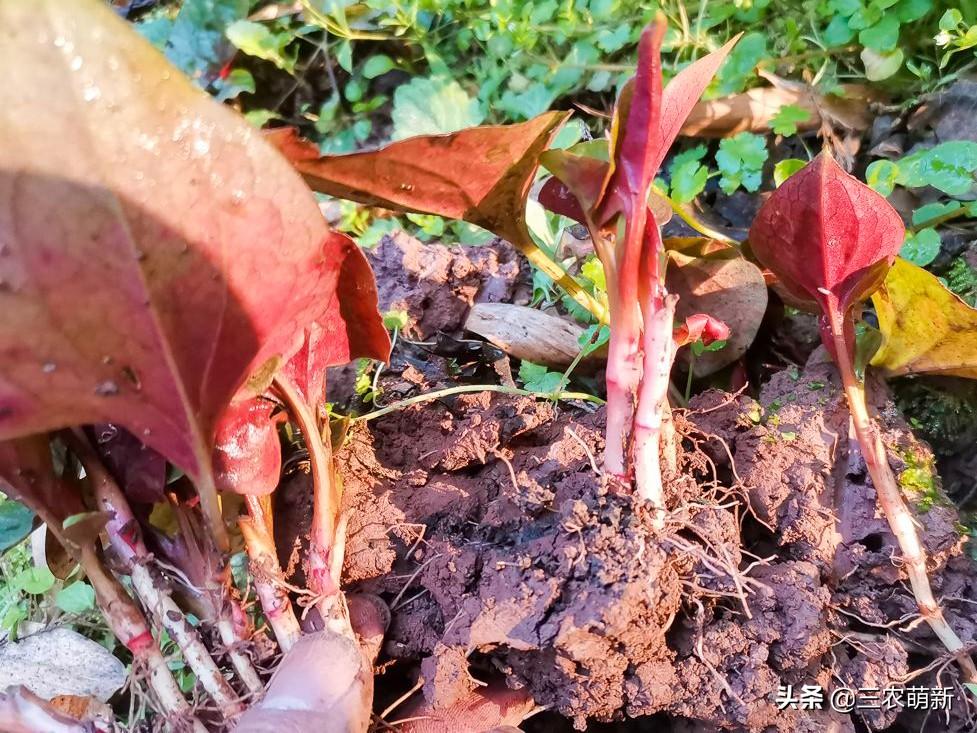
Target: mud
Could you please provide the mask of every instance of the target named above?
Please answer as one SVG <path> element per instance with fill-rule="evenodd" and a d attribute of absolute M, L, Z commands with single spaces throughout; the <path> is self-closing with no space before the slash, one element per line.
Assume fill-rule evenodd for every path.
<path fill-rule="evenodd" d="M 658 714 L 695 723 L 702 730 L 797 731 L 891 727 L 896 712 L 866 710 L 849 717 L 820 711 L 779 711 L 774 701 L 779 684 L 867 687 L 891 687 L 940 655 L 926 628 L 882 628 L 913 611 L 902 571 L 889 559 L 898 552 L 883 520 L 876 516 L 873 493 L 860 458 L 848 445 L 846 412 L 831 367 L 815 359 L 806 371 L 775 376 L 758 401 L 715 393 L 702 397 L 682 423 L 686 435 L 685 470 L 698 471 L 702 495 L 686 479 L 669 482 L 674 515 L 664 534 L 654 533 L 641 507 L 609 492 L 590 461 L 601 454 L 602 415 L 575 407 L 482 393 L 403 410 L 353 430 L 339 458 L 351 520 L 345 581 L 352 587 L 380 594 L 393 604 L 393 619 L 383 650 L 390 666 L 406 666 L 424 679 L 422 693 L 430 706 L 448 708 L 489 679 L 501 677 L 514 689 L 527 688 L 536 702 L 584 729 L 590 721 L 609 721 Z M 931 556 L 936 592 L 950 598 L 973 597 L 974 569 L 962 553 L 952 508 L 938 504 L 918 514 Z M 883 411 L 895 469 L 902 469 L 898 455 L 926 455 L 894 413 Z M 974 639 L 977 616 L 969 603 L 949 601 L 949 619 L 964 639 Z M 743 496 L 721 485 L 742 486 Z"/>
<path fill-rule="evenodd" d="M 940 662 L 941 648 L 925 626 L 912 621 L 914 608 L 893 538 L 877 509 L 862 457 L 848 438 L 848 415 L 833 368 L 819 349 L 805 367 L 775 374 L 757 399 L 712 391 L 697 398 L 688 412 L 675 415 L 683 440 L 679 474 L 665 482 L 671 515 L 665 531 L 654 531 L 643 508 L 608 489 L 599 472 L 604 414 L 584 406 L 488 393 L 458 395 L 407 408 L 352 428 L 337 456 L 350 520 L 343 582 L 352 590 L 380 594 L 392 607 L 392 619 L 381 653 L 376 706 L 379 711 L 418 682 L 419 692 L 390 718 L 412 710 L 455 711 L 488 683 L 531 698 L 548 712 L 522 723 L 526 731 L 600 730 L 755 731 L 970 730 L 959 684 L 952 715 L 891 710 L 780 710 L 775 702 L 779 685 L 872 687 L 955 685 L 956 671 Z M 928 548 L 935 593 L 944 598 L 948 620 L 966 642 L 977 638 L 976 574 L 958 533 L 956 512 L 943 498 L 927 447 L 914 439 L 880 383 L 870 386 L 895 471 L 902 476 Z M 485 282 L 443 301 L 396 289 L 389 303 L 416 308 L 417 336 L 460 327 L 465 305 L 482 294 Z M 380 383 L 418 394 L 440 385 L 422 370 L 396 361 Z M 308 489 L 301 478 L 281 495 L 297 515 Z M 444 264 L 444 252 L 410 255 Z M 440 315 L 426 314 L 432 302 Z"/>

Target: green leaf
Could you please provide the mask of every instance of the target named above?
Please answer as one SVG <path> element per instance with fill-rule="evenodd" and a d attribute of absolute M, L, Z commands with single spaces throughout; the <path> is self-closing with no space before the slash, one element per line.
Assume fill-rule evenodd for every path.
<path fill-rule="evenodd" d="M 808 121 L 811 116 L 809 111 L 796 105 L 783 105 L 771 119 L 771 127 L 774 133 L 780 135 L 787 136 L 796 134 L 798 124 Z"/>
<path fill-rule="evenodd" d="M 0 553 L 16 545 L 28 536 L 32 530 L 35 515 L 30 509 L 16 501 L 0 497 Z"/>
<path fill-rule="evenodd" d="M 214 96 L 219 101 L 225 101 L 237 98 L 241 93 L 254 93 L 256 88 L 254 79 L 251 73 L 244 69 L 234 69 L 223 79 L 218 79 L 213 83 L 218 93 Z"/>
<path fill-rule="evenodd" d="M 940 30 L 951 32 L 956 30 L 963 22 L 963 17 L 961 11 L 955 8 L 951 8 L 945 12 L 943 16 L 940 17 L 939 26 Z"/>
<path fill-rule="evenodd" d="M 960 209 L 962 205 L 960 201 L 953 200 L 946 202 L 938 202 L 925 205 L 915 210 L 912 215 L 912 222 L 915 227 L 932 219 L 951 213 Z"/>
<path fill-rule="evenodd" d="M 977 168 L 977 142 L 958 140 L 940 144 L 902 158 L 899 162 L 899 174 L 896 180 L 898 184 L 913 188 L 927 186 L 931 186 L 951 196 L 961 196 L 970 192 L 974 185 Z"/>
<path fill-rule="evenodd" d="M 856 31 L 868 28 L 879 22 L 883 17 L 883 10 L 874 3 L 865 6 L 861 6 L 848 20 L 849 27 Z"/>
<path fill-rule="evenodd" d="M 862 45 L 880 52 L 889 52 L 897 46 L 899 38 L 900 22 L 894 14 L 887 14 L 875 24 L 859 32 L 859 40 Z"/>
<path fill-rule="evenodd" d="M 203 86 L 212 81 L 233 53 L 233 48 L 225 35 L 225 29 L 235 22 L 246 19 L 250 4 L 249 0 L 185 0 L 164 38 L 152 38 L 164 51 L 167 58 L 189 76 Z"/>
<path fill-rule="evenodd" d="M 499 104 L 500 109 L 516 120 L 529 119 L 539 115 L 548 110 L 552 104 L 555 96 L 552 90 L 542 83 L 536 81 L 523 91 L 517 92 L 510 89 L 503 94 Z"/>
<path fill-rule="evenodd" d="M 755 192 L 759 188 L 762 178 L 762 167 L 767 158 L 766 140 L 761 136 L 747 132 L 741 132 L 735 136 L 721 140 L 716 157 L 717 165 L 721 174 L 720 187 L 726 194 L 731 194 L 741 186 L 748 191 Z"/>
<path fill-rule="evenodd" d="M 93 609 L 95 605 L 95 592 L 91 585 L 83 581 L 77 581 L 65 587 L 58 592 L 55 598 L 56 605 L 67 613 L 80 614 Z"/>
<path fill-rule="evenodd" d="M 823 40 L 828 47 L 833 47 L 842 46 L 850 42 L 854 37 L 855 31 L 849 27 L 846 17 L 835 15 L 823 33 Z"/>
<path fill-rule="evenodd" d="M 882 159 L 873 162 L 866 168 L 866 183 L 883 196 L 889 196 L 893 191 L 900 173 L 900 169 L 898 165 L 891 161 Z"/>
<path fill-rule="evenodd" d="M 934 228 L 926 228 L 914 233 L 907 233 L 906 239 L 899 253 L 901 257 L 921 267 L 930 264 L 939 254 L 941 243 L 941 237 Z"/>
<path fill-rule="evenodd" d="M 286 54 L 286 47 L 293 41 L 293 36 L 286 32 L 274 33 L 264 24 L 246 20 L 239 20 L 228 26 L 225 32 L 228 39 L 240 50 L 244 53 L 270 62 L 290 73 L 294 72 L 296 60 L 294 56 Z"/>
<path fill-rule="evenodd" d="M 808 161 L 790 158 L 780 161 L 775 165 L 773 174 L 776 187 L 780 187 L 789 177 L 803 168 L 807 165 Z"/>
<path fill-rule="evenodd" d="M 457 82 L 452 80 L 420 77 L 398 87 L 394 94 L 393 108 L 391 114 L 393 122 L 393 139 L 398 140 L 419 135 L 440 134 L 452 132 L 477 125 L 482 122 L 484 115 L 477 100 L 471 98 Z"/>
<path fill-rule="evenodd" d="M 524 384 L 525 389 L 532 392 L 551 394 L 558 389 L 563 379 L 562 373 L 548 371 L 546 366 L 524 361 L 520 364 L 519 377 Z"/>
<path fill-rule="evenodd" d="M 368 58 L 364 64 L 362 70 L 362 75 L 367 79 L 371 80 L 382 75 L 397 67 L 390 57 L 384 54 L 377 54 Z"/>
<path fill-rule="evenodd" d="M 30 594 L 36 595 L 40 595 L 45 593 L 52 588 L 56 580 L 55 577 L 47 567 L 30 567 L 20 572 L 11 579 L 10 584 L 14 589 Z"/>
<path fill-rule="evenodd" d="M 678 203 L 689 203 L 704 190 L 709 176 L 708 169 L 699 162 L 705 156 L 707 149 L 705 145 L 700 145 L 682 152 L 674 157 L 669 167 L 671 197 Z"/>
<path fill-rule="evenodd" d="M 597 290 L 602 291 L 606 291 L 607 287 L 605 273 L 603 266 L 599 259 L 595 256 L 590 256 L 581 266 L 581 275 L 592 283 Z"/>
<path fill-rule="evenodd" d="M 864 48 L 860 55 L 865 68 L 866 78 L 870 81 L 881 81 L 894 75 L 901 67 L 904 60 L 904 52 L 899 48 L 887 53 L 880 53 L 870 48 Z"/>
<path fill-rule="evenodd" d="M 588 327 L 578 338 L 578 342 L 583 352 L 584 357 L 597 350 L 609 341 L 610 331 L 609 327 L 605 325 L 602 326 L 595 324 Z"/>
<path fill-rule="evenodd" d="M 933 8 L 933 0 L 900 0 L 894 7 L 894 11 L 896 15 L 901 23 L 908 23 L 920 19 L 930 12 Z"/>
<path fill-rule="evenodd" d="M 752 32 L 743 36 L 731 52 L 717 74 L 717 85 L 718 93 L 722 95 L 732 94 L 742 91 L 749 80 L 753 78 L 757 64 L 768 55 L 766 34 L 759 32 Z"/>

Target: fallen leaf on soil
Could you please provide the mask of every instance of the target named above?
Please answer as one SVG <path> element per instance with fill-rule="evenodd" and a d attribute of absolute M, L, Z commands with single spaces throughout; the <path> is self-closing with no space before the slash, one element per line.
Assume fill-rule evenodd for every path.
<path fill-rule="evenodd" d="M 679 133 L 684 136 L 714 138 L 727 137 L 743 131 L 762 133 L 770 131 L 772 120 L 783 107 L 789 105 L 801 108 L 809 113 L 808 119 L 797 124 L 797 130 L 804 131 L 819 129 L 825 120 L 856 131 L 863 131 L 871 124 L 872 118 L 866 103 L 876 97 L 867 86 L 853 84 L 843 85 L 844 95 L 822 95 L 805 83 L 782 79 L 771 74 L 764 74 L 765 78 L 772 82 L 771 86 L 755 88 L 739 94 L 697 102 Z"/>
<path fill-rule="evenodd" d="M 314 198 L 291 167 L 241 118 L 192 85 L 126 22 L 98 0 L 21 2 L 0 0 L 0 27 L 15 29 L 0 46 L 0 66 L 20 69 L 0 89 L 3 164 L 0 168 L 0 230 L 7 232 L 0 259 L 0 440 L 72 425 L 106 422 L 119 423 L 194 477 L 215 533 L 224 536 L 209 463 L 216 422 L 237 388 L 256 367 L 294 344 L 296 332 L 326 315 L 337 281 L 345 237 L 328 232 Z"/>
<path fill-rule="evenodd" d="M 724 322 L 731 329 L 725 347 L 717 351 L 706 351 L 695 358 L 693 369 L 695 376 L 701 377 L 715 372 L 740 358 L 745 353 L 757 334 L 767 306 L 767 287 L 760 269 L 743 258 L 723 259 L 706 259 L 688 256 L 676 251 L 670 251 L 666 278 L 668 291 L 679 295 L 675 318 L 680 321 L 699 313 L 705 313 Z M 690 357 L 688 350 L 681 350 L 676 359 L 687 366 Z"/>
<path fill-rule="evenodd" d="M 20 641 L 6 644 L 0 647 L 0 690 L 15 685 L 23 685 L 42 698 L 50 699 L 60 695 L 90 696 L 105 702 L 126 683 L 125 665 L 101 645 L 70 629 L 62 627 L 32 635 Z"/>
<path fill-rule="evenodd" d="M 872 297 L 878 317 L 883 343 L 870 362 L 890 375 L 932 373 L 977 379 L 977 311 L 944 287 L 937 277 L 926 270 L 898 257 L 881 287 Z"/>
<path fill-rule="evenodd" d="M 583 332 L 582 328 L 564 319 L 530 307 L 500 303 L 478 303 L 472 306 L 465 325 L 466 329 L 481 336 L 513 357 L 550 367 L 567 367 L 581 350 L 579 340 Z"/>

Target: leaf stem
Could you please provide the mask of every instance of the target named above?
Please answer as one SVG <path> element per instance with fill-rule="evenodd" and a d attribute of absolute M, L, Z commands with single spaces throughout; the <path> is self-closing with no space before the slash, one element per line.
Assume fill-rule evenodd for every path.
<path fill-rule="evenodd" d="M 919 538 L 915 522 L 889 464 L 883 439 L 868 412 L 864 383 L 857 379 L 844 334 L 844 318 L 835 312 L 829 314 L 832 338 L 837 355 L 837 362 L 850 412 L 855 434 L 877 495 L 879 505 L 902 551 L 903 561 L 920 614 L 943 644 L 955 657 L 961 668 L 966 682 L 977 682 L 977 669 L 968 654 L 963 654 L 964 644 L 945 619 L 939 603 L 934 597 L 926 568 L 927 561 L 926 552 Z"/>
<path fill-rule="evenodd" d="M 307 572 L 307 580 L 309 587 L 319 600 L 318 605 L 324 620 L 333 606 L 332 601 L 339 593 L 339 579 L 332 576 L 333 563 L 332 558 L 336 543 L 336 531 L 340 508 L 341 494 L 332 472 L 332 452 L 330 440 L 324 438 L 317 418 L 296 385 L 280 372 L 274 379 L 273 385 L 286 405 L 303 435 L 309 456 L 313 486 L 313 512 Z"/>
<path fill-rule="evenodd" d="M 248 517 L 241 516 L 238 521 L 252 569 L 252 578 L 262 610 L 282 651 L 287 652 L 297 642 L 301 635 L 300 627 L 289 597 L 281 582 L 283 574 L 277 555 L 273 537 L 269 528 L 269 523 L 258 497 L 246 496 L 245 500 L 249 513 Z"/>

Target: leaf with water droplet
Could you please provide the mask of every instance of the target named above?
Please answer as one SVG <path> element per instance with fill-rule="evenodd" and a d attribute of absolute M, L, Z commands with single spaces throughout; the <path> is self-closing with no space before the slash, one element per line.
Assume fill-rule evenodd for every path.
<path fill-rule="evenodd" d="M 9 255 L 0 259 L 2 311 L 0 341 L 0 441 L 78 424 L 117 423 L 139 436 L 194 479 L 215 532 L 224 536 L 210 462 L 216 425 L 232 396 L 252 372 L 274 355 L 296 349 L 308 324 L 325 321 L 342 333 L 346 324 L 337 293 L 340 265 L 347 255 L 348 238 L 328 230 L 313 195 L 288 163 L 241 118 L 200 91 L 100 0 L 0 1 L 0 27 L 18 29 L 0 44 L 0 66 L 16 70 L 0 88 L 0 223 Z M 70 60 L 76 55 L 86 59 L 82 72 L 70 72 Z M 367 303 L 355 317 L 380 319 Z M 247 206 L 235 205 L 235 191 L 247 192 Z M 62 42 L 37 43 L 41 32 Z M 371 280 L 367 268 L 356 275 Z"/>

